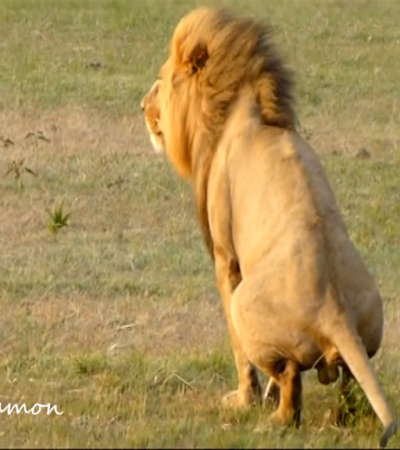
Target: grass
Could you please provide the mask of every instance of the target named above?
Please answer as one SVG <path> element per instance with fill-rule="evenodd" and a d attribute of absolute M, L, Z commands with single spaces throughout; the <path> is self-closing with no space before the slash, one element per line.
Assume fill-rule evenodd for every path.
<path fill-rule="evenodd" d="M 55 404 L 64 415 L 1 415 L 0 447 L 214 447 L 239 448 L 292 447 L 297 448 L 368 447 L 376 444 L 381 427 L 373 414 L 360 415 L 354 424 L 341 430 L 331 427 L 326 413 L 336 400 L 336 387 L 318 386 L 314 372 L 305 375 L 304 424 L 299 430 L 272 429 L 262 436 L 250 432 L 266 413 L 260 409 L 242 414 L 222 410 L 219 398 L 237 383 L 222 307 L 214 285 L 214 275 L 196 223 L 190 187 L 179 179 L 165 160 L 152 152 L 138 104 L 166 55 L 170 35 L 180 16 L 201 2 L 172 0 L 1 0 L 0 5 L 0 303 L 0 399 L 3 409 L 7 403 Z M 285 0 L 278 2 L 236 0 L 237 9 L 270 20 L 276 31 L 276 40 L 297 76 L 298 107 L 303 131 L 322 158 L 352 236 L 378 282 L 385 301 L 385 340 L 375 362 L 391 404 L 399 412 L 398 387 L 400 322 L 400 255 L 399 124 L 400 4 L 394 0 L 361 1 Z M 62 218 L 70 213 L 68 224 L 53 235 L 48 229 L 49 213 L 62 204 Z M 203 4 L 231 4 L 227 1 L 207 1 Z M 395 437 L 391 445 L 400 446 L 400 436 Z"/>

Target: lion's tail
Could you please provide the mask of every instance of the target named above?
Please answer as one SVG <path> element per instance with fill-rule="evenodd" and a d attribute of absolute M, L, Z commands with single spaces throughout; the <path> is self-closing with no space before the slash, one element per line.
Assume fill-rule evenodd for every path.
<path fill-rule="evenodd" d="M 365 348 L 355 328 L 348 320 L 346 315 L 338 314 L 337 320 L 329 320 L 324 323 L 331 323 L 330 329 L 324 330 L 330 338 L 332 342 L 337 348 L 343 359 L 360 385 L 384 427 L 384 431 L 379 442 L 380 448 L 385 448 L 390 438 L 396 431 L 398 426 L 393 414 L 389 406 L 375 371 L 370 361 Z"/>
<path fill-rule="evenodd" d="M 321 317 L 322 321 L 320 324 L 324 335 L 329 337 L 330 340 L 337 349 L 343 359 L 353 375 L 363 390 L 375 412 L 384 426 L 384 431 L 380 439 L 379 444 L 380 448 L 385 448 L 392 435 L 397 431 L 398 425 L 390 408 L 378 379 L 376 372 L 371 363 L 364 345 L 354 324 L 351 320 L 347 311 L 343 307 L 345 303 L 341 290 L 337 283 L 336 265 L 332 259 L 332 255 L 334 251 L 331 247 L 331 243 L 327 236 L 326 229 L 322 235 L 325 242 L 325 247 L 329 250 L 326 254 L 327 258 L 327 267 L 330 274 L 330 287 L 327 292 L 327 312 L 330 317 Z"/>

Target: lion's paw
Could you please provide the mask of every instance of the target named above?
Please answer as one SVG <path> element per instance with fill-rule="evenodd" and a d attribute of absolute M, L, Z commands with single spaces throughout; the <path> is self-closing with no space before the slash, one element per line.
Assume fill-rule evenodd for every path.
<path fill-rule="evenodd" d="M 274 413 L 270 414 L 266 420 L 258 424 L 253 430 L 254 433 L 265 433 L 269 431 L 276 425 L 282 425 L 284 424 L 280 417 L 280 416 L 276 410 Z"/>
<path fill-rule="evenodd" d="M 299 419 L 298 414 L 287 412 L 286 414 L 282 414 L 282 412 L 278 410 L 274 411 L 276 412 L 271 413 L 268 417 L 266 421 L 259 424 L 254 428 L 253 432 L 258 433 L 263 433 L 268 431 L 278 426 L 284 429 L 287 427 L 295 425 L 297 427 L 299 423 Z"/>
<path fill-rule="evenodd" d="M 228 393 L 223 397 L 222 402 L 224 407 L 235 409 L 246 409 L 256 404 L 258 399 L 255 395 L 247 393 L 240 392 L 239 390 L 235 390 Z"/>

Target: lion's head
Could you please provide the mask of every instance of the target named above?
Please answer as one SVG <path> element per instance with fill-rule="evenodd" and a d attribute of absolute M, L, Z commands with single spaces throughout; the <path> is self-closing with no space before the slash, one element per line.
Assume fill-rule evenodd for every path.
<path fill-rule="evenodd" d="M 253 19 L 236 17 L 224 9 L 199 8 L 183 17 L 175 29 L 170 46 L 170 55 L 161 69 L 159 79 L 144 98 L 142 103 L 153 146 L 158 150 L 164 148 L 175 168 L 182 177 L 193 178 L 198 166 L 210 161 L 222 134 L 232 106 L 242 93 L 252 96 L 258 106 L 260 115 L 265 124 L 295 130 L 296 118 L 294 107 L 293 86 L 291 74 L 278 56 L 270 39 L 271 31 L 267 26 Z"/>
<path fill-rule="evenodd" d="M 147 127 L 154 150 L 158 153 L 164 152 L 164 140 L 160 124 L 160 112 L 159 97 L 158 97 L 161 80 L 156 80 L 152 86 L 150 90 L 143 98 L 140 106 L 144 113 L 146 126 Z"/>

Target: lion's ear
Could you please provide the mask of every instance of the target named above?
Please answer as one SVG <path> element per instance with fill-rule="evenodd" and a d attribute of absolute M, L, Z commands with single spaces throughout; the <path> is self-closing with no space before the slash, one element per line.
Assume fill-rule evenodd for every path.
<path fill-rule="evenodd" d="M 209 57 L 206 46 L 202 44 L 197 44 L 191 53 L 187 64 L 190 75 L 192 75 L 201 70 L 205 65 Z"/>

